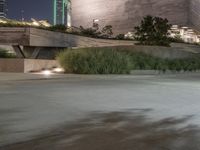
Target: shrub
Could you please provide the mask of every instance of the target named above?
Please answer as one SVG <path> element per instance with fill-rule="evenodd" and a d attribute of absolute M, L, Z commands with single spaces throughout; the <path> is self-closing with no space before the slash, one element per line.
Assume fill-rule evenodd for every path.
<path fill-rule="evenodd" d="M 200 70 L 200 57 L 198 56 L 193 57 L 189 58 L 173 59 L 165 59 L 152 56 L 144 53 L 138 52 L 132 52 L 134 51 L 123 49 L 125 50 L 118 49 L 118 51 L 124 53 L 129 56 L 131 64 L 131 69 L 134 70 L 158 70 L 163 71 L 165 72 L 166 70 L 177 71 L 193 71 Z"/>
<path fill-rule="evenodd" d="M 115 38 L 119 40 L 124 40 L 125 39 L 125 35 L 123 34 L 118 34 Z"/>
<path fill-rule="evenodd" d="M 99 49 L 92 48 L 90 49 L 89 49 L 68 50 L 60 53 L 57 58 L 61 65 L 66 71 L 67 72 L 82 74 L 122 74 L 129 73 L 131 69 L 130 65 L 129 56 L 123 53 L 121 53 L 111 49 L 103 49 L 99 50 Z"/>
<path fill-rule="evenodd" d="M 148 55 L 140 52 L 124 51 L 120 51 L 123 53 L 127 53 L 125 54 L 129 55 L 131 64 L 132 70 L 166 70 L 166 67 L 163 59 L 151 56 L 152 55 Z"/>
<path fill-rule="evenodd" d="M 98 28 L 95 27 L 85 28 L 82 26 L 80 26 L 80 34 L 84 36 L 92 37 L 96 38 L 100 36 L 101 32 L 98 31 Z"/>
<path fill-rule="evenodd" d="M 174 59 L 167 59 L 159 58 L 146 54 L 139 52 L 134 52 L 127 48 L 112 47 L 114 48 L 92 48 L 72 50 L 67 50 L 60 53 L 57 58 L 61 65 L 66 71 L 66 72 L 82 74 L 123 74 L 128 73 L 132 70 L 159 70 L 165 72 L 166 70 L 177 71 L 191 71 L 200 70 L 200 57 L 198 56 L 190 58 Z"/>
<path fill-rule="evenodd" d="M 67 28 L 65 25 L 59 24 L 57 25 L 56 25 L 49 27 L 49 30 L 53 31 L 62 32 L 66 32 Z"/>
<path fill-rule="evenodd" d="M 107 38 L 111 38 L 113 34 L 112 27 L 111 25 L 107 25 L 104 27 L 103 28 L 101 32 L 102 33 L 102 37 Z"/>
<path fill-rule="evenodd" d="M 112 28 L 112 27 L 113 26 L 109 25 L 104 26 L 100 31 L 99 25 L 96 23 L 94 23 L 92 27 L 86 28 L 85 28 L 82 26 L 80 26 L 80 35 L 91 37 L 96 38 L 104 38 L 109 39 L 107 38 L 112 38 L 113 33 Z"/>
<path fill-rule="evenodd" d="M 165 19 L 158 17 L 147 16 L 141 21 L 141 25 L 136 27 L 135 28 L 136 32 L 135 33 L 135 40 L 138 40 L 139 42 L 139 44 L 146 45 L 154 45 L 165 46 L 169 46 L 170 44 L 170 40 L 168 36 L 169 34 L 168 30 L 169 31 L 171 27 L 171 25 L 169 24 L 167 19 Z"/>

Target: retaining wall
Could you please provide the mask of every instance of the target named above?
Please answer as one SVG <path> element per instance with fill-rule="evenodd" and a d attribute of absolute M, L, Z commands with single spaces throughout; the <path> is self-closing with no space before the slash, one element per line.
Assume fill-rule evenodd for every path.
<path fill-rule="evenodd" d="M 172 46 L 171 47 L 155 46 L 144 46 L 140 45 L 128 46 L 121 46 L 113 47 L 111 48 L 115 48 L 119 50 L 126 50 L 136 52 L 140 52 L 151 55 L 156 57 L 163 58 L 171 59 L 182 58 L 186 58 L 195 56 L 200 55 L 200 46 L 185 44 L 172 44 Z M 99 49 L 101 49 L 100 47 Z"/>
<path fill-rule="evenodd" d="M 47 60 L 25 59 L 2 59 L 1 57 L 0 62 L 0 72 L 18 72 L 27 73 L 33 71 L 39 71 L 43 69 L 50 69 L 54 67 L 58 67 L 60 66 L 56 60 Z"/>

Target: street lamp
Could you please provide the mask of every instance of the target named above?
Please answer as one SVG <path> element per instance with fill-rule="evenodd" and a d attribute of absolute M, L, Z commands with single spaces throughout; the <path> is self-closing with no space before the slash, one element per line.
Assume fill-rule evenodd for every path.
<path fill-rule="evenodd" d="M 24 17 L 24 10 L 21 10 L 21 21 L 23 22 L 25 20 Z"/>
<path fill-rule="evenodd" d="M 93 19 L 93 23 L 99 22 L 99 19 Z"/>
<path fill-rule="evenodd" d="M 97 28 L 98 30 L 99 26 L 98 24 L 99 20 L 100 19 L 93 19 L 93 28 Z"/>

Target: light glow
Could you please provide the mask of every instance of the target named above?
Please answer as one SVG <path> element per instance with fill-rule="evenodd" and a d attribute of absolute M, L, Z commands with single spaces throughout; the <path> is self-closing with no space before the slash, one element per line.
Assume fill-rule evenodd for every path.
<path fill-rule="evenodd" d="M 42 75 L 49 76 L 53 74 L 52 71 L 48 70 L 45 70 L 40 73 L 44 74 Z"/>
<path fill-rule="evenodd" d="M 64 69 L 62 68 L 55 68 L 54 67 L 53 72 L 58 73 L 63 73 L 64 71 Z"/>
<path fill-rule="evenodd" d="M 0 19 L 0 23 L 2 23 L 6 24 L 7 22 L 7 21 Z"/>
<path fill-rule="evenodd" d="M 31 23 L 35 26 L 39 26 L 39 23 L 35 22 Z"/>
<path fill-rule="evenodd" d="M 94 19 L 93 21 L 94 23 L 99 22 L 99 19 Z"/>

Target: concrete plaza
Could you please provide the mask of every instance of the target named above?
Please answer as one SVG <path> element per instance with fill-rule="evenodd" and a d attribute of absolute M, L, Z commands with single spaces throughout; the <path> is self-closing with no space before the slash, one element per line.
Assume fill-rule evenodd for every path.
<path fill-rule="evenodd" d="M 56 130 L 63 127 L 74 123 L 77 125 L 85 118 L 89 118 L 90 122 L 98 118 L 94 114 L 108 114 L 111 120 L 119 115 L 109 115 L 110 114 L 117 114 L 127 112 L 137 116 L 140 112 L 145 113 L 145 117 L 151 122 L 162 120 L 167 118 L 172 121 L 170 118 L 178 119 L 187 118 L 179 124 L 181 127 L 189 125 L 196 125 L 196 127 L 200 126 L 200 73 L 195 73 L 176 75 L 137 76 L 131 75 L 104 75 L 100 76 L 92 75 L 60 75 L 46 77 L 42 75 L 26 74 L 4 74 L 0 73 L 0 149 L 5 150 L 14 150 L 18 148 L 1 147 L 2 146 L 28 140 Z M 113 128 L 120 128 L 121 124 L 116 124 Z M 72 142 L 79 139 L 77 136 L 72 138 Z M 54 135 L 57 136 L 64 131 L 60 131 Z M 71 147 L 70 150 L 80 149 Z M 71 131 L 71 128 L 65 128 L 67 129 Z M 190 144 L 198 144 L 198 142 Z M 132 132 L 133 136 L 135 131 Z M 24 149 L 20 147 L 19 149 Z"/>

